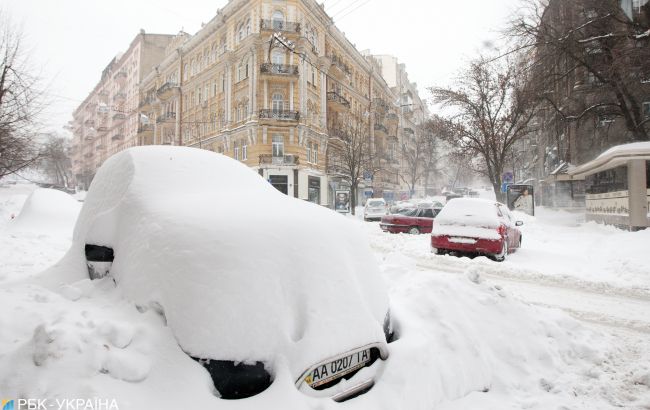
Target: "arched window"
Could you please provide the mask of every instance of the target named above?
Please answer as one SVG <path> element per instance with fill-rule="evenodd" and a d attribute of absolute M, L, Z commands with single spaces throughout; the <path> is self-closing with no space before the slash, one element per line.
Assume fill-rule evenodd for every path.
<path fill-rule="evenodd" d="M 238 29 L 238 40 L 241 41 L 245 36 L 245 28 L 244 24 L 241 24 Z"/>
<path fill-rule="evenodd" d="M 280 30 L 284 29 L 284 15 L 281 11 L 277 10 L 273 13 L 272 17 L 272 21 L 273 29 Z"/>
<path fill-rule="evenodd" d="M 279 112 L 284 110 L 284 98 L 282 94 L 283 93 L 274 93 L 272 96 L 272 110 L 275 112 Z"/>
<path fill-rule="evenodd" d="M 274 49 L 272 52 L 271 57 L 272 63 L 275 64 L 281 65 L 285 63 L 285 53 L 282 51 L 278 49 Z"/>
<path fill-rule="evenodd" d="M 247 36 L 251 34 L 251 22 L 249 18 L 246 22 L 245 27 L 245 35 Z"/>

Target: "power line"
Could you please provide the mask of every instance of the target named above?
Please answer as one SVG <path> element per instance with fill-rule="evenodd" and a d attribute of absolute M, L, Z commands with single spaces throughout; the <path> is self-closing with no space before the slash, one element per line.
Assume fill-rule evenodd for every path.
<path fill-rule="evenodd" d="M 370 0 L 366 0 L 366 1 L 360 4 L 356 7 L 338 18 L 338 21 L 340 21 L 345 17 L 349 15 L 356 10 L 370 2 Z"/>
<path fill-rule="evenodd" d="M 334 13 L 333 14 L 331 17 L 334 18 L 338 15 L 348 10 L 353 7 L 361 1 L 363 0 L 352 0 L 352 2 L 348 4 L 340 10 Z"/>

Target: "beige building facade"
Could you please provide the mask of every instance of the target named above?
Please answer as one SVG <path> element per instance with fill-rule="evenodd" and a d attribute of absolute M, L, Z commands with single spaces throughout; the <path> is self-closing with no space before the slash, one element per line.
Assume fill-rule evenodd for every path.
<path fill-rule="evenodd" d="M 327 159 L 329 141 L 338 125 L 350 121 L 363 124 L 375 150 L 381 151 L 382 170 L 362 181 L 359 203 L 367 196 L 395 195 L 400 189 L 399 168 L 400 126 L 406 124 L 408 114 L 401 109 L 398 91 L 387 84 L 377 59 L 359 52 L 334 24 L 321 5 L 312 0 L 232 0 L 193 36 L 181 32 L 169 40 L 160 59 L 139 82 L 139 101 L 134 105 L 133 118 L 139 119 L 135 135 L 129 140 L 136 144 L 161 144 L 189 146 L 222 153 L 245 163 L 278 189 L 288 195 L 323 205 L 332 205 L 334 190 L 346 188 L 346 179 L 328 174 Z"/>

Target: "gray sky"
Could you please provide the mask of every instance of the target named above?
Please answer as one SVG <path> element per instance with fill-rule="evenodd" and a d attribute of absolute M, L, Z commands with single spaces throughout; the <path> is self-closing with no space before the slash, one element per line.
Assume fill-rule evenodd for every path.
<path fill-rule="evenodd" d="M 0 0 L 0 10 L 10 15 L 13 21 L 21 25 L 34 62 L 38 65 L 52 97 L 53 103 L 47 114 L 47 121 L 51 128 L 60 130 L 71 118 L 71 113 L 87 95 L 98 81 L 102 70 L 117 53 L 125 50 L 141 28 L 150 33 L 175 33 L 182 29 L 192 34 L 213 17 L 217 9 L 225 5 L 227 0 L 206 1 L 202 0 Z M 375 54 L 393 54 L 406 64 L 411 81 L 417 81 L 422 97 L 429 98 L 425 88 L 434 85 L 448 85 L 467 60 L 484 48 L 486 43 L 498 37 L 497 31 L 513 11 L 519 0 L 465 0 L 461 1 L 423 0 L 325 0 L 326 9 L 346 36 L 360 50 L 369 49 Z"/>

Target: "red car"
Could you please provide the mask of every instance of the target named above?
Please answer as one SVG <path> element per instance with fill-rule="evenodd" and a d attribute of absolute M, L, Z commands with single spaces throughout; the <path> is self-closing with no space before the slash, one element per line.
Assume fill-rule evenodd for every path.
<path fill-rule="evenodd" d="M 522 236 L 518 227 L 524 224 L 520 221 L 515 221 L 506 206 L 497 202 L 483 199 L 467 198 L 451 199 L 436 218 L 435 224 L 432 229 L 431 244 L 432 252 L 439 254 L 452 252 L 469 253 L 488 255 L 499 261 L 503 261 L 509 253 L 513 252 L 521 246 Z"/>
<path fill-rule="evenodd" d="M 380 227 L 383 231 L 394 233 L 408 233 L 413 234 L 426 233 L 430 233 L 432 228 L 434 218 L 439 213 L 441 208 L 423 207 L 418 208 L 404 209 L 401 213 L 383 216 L 381 220 Z"/>

